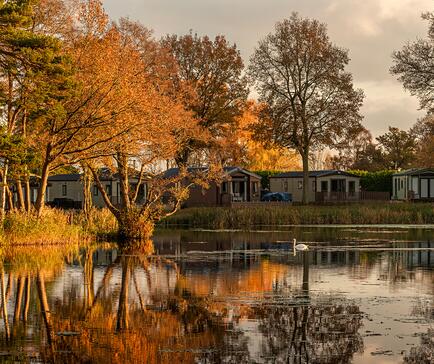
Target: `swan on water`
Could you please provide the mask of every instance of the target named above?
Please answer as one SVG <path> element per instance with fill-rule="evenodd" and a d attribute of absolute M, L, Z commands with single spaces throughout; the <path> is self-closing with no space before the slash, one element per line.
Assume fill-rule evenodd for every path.
<path fill-rule="evenodd" d="M 308 245 L 304 244 L 297 244 L 297 242 L 295 238 L 293 240 L 293 248 L 294 256 L 296 255 L 296 251 L 307 251 L 309 249 Z"/>

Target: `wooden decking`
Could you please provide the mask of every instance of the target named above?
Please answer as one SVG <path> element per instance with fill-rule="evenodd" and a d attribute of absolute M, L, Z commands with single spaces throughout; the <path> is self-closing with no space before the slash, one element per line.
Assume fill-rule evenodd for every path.
<path fill-rule="evenodd" d="M 388 192 L 364 191 L 359 192 L 317 192 L 315 195 L 315 202 L 320 203 L 358 202 L 369 201 L 390 201 L 390 193 Z"/>

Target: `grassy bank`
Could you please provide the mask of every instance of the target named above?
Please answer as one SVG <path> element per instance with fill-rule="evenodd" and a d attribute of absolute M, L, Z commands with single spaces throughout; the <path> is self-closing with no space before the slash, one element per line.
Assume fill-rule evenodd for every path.
<path fill-rule="evenodd" d="M 182 210 L 173 216 L 163 221 L 160 226 L 164 227 L 179 226 L 194 228 L 229 229 L 244 229 L 262 225 L 309 225 L 332 224 L 434 224 L 434 204 L 387 203 L 381 204 L 360 204 L 337 206 L 269 206 L 238 208 L 191 208 Z"/>
<path fill-rule="evenodd" d="M 115 233 L 117 228 L 116 222 L 113 216 L 108 210 L 104 209 L 100 210 L 96 209 L 91 212 L 89 219 L 85 219 L 84 213 L 47 208 L 39 219 L 34 214 L 28 214 L 17 212 L 8 213 L 3 223 L 3 228 L 0 234 L 0 239 L 3 244 L 20 245 L 45 245 L 62 244 L 81 243 L 94 240 L 107 238 Z"/>

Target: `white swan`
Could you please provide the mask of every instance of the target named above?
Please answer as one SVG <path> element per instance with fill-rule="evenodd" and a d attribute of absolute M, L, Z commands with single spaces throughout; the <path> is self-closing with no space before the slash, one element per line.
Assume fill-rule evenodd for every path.
<path fill-rule="evenodd" d="M 297 242 L 295 238 L 293 240 L 293 252 L 294 256 L 296 255 L 296 251 L 305 251 L 309 250 L 309 249 L 308 245 L 304 244 L 297 244 Z"/>

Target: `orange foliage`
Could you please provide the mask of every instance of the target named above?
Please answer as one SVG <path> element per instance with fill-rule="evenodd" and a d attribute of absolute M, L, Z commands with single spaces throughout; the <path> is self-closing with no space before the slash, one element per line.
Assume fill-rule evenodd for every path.
<path fill-rule="evenodd" d="M 296 152 L 285 148 L 281 148 L 274 145 L 265 145 L 261 142 L 255 140 L 255 130 L 260 122 L 259 116 L 262 106 L 251 99 L 247 103 L 243 115 L 237 118 L 237 126 L 225 139 L 221 141 L 221 148 L 226 160 L 226 164 L 239 165 L 252 170 L 287 170 L 300 169 L 300 158 Z"/>

